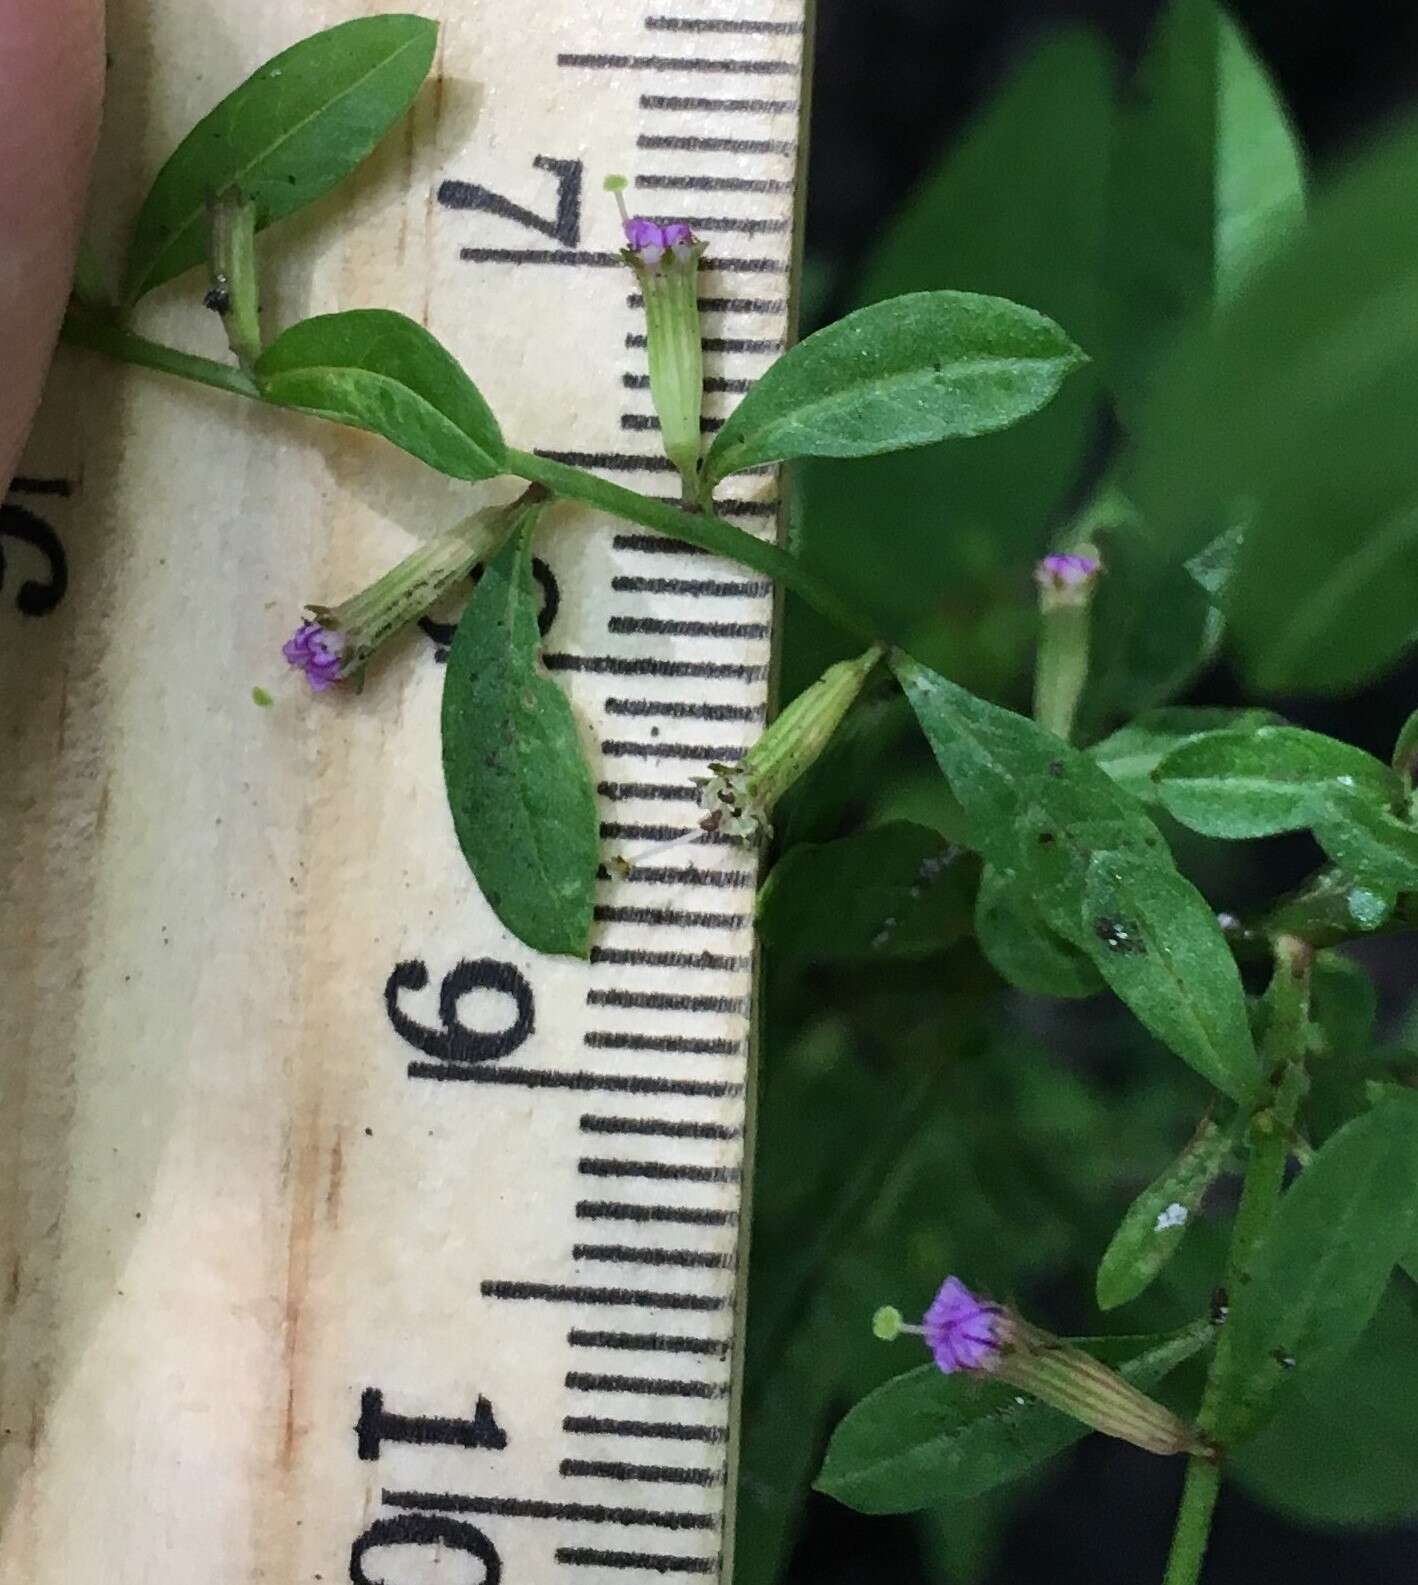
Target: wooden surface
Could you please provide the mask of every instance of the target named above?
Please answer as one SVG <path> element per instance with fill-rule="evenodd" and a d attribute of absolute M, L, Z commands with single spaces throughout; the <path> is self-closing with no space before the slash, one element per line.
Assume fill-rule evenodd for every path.
<path fill-rule="evenodd" d="M 336 602 L 469 505 L 516 493 L 510 481 L 470 491 L 371 439 L 65 352 L 0 529 L 0 718 L 5 740 L 0 1105 L 0 1580 L 6 1585 L 224 1585 L 640 1578 L 716 1574 L 722 1552 L 750 979 L 751 862 L 733 848 L 699 846 L 657 859 L 655 876 L 605 884 L 592 964 L 538 959 L 500 930 L 456 855 L 439 776 L 436 644 L 415 633 L 356 696 L 313 699 L 283 674 L 278 650 L 305 601 Z M 637 208 L 704 218 L 712 414 L 721 416 L 786 335 L 801 47 L 797 0 L 696 0 L 688 28 L 635 0 L 447 0 L 438 63 L 409 120 L 339 193 L 263 238 L 267 334 L 307 313 L 378 304 L 418 316 L 464 360 L 516 445 L 575 449 L 628 484 L 663 492 L 629 273 L 606 257 L 620 242 L 603 175 L 638 176 Z M 742 572 L 560 507 L 538 547 L 561 596 L 546 648 L 584 723 L 613 852 L 638 852 L 650 827 L 689 823 L 685 789 L 706 758 L 752 741 L 765 698 L 771 597 Z M 374 8 L 332 0 L 112 0 L 108 115 L 94 198 L 94 241 L 114 268 L 144 185 L 187 126 L 261 60 L 315 28 Z M 142 305 L 139 329 L 222 357 L 192 275 Z M 488 961 L 501 989 L 471 989 L 455 1012 L 474 1034 L 508 1028 L 525 985 L 531 1025 L 502 1053 L 447 1037 L 437 999 Z M 550 221 L 574 162 L 582 172 L 577 225 L 554 236 L 467 202 L 480 185 Z M 772 533 L 773 479 L 735 480 L 726 513 Z M 378 1421 L 376 1391 L 387 1414 L 469 1422 L 463 1428 Z M 277 694 L 269 712 L 250 703 L 253 683 Z"/>

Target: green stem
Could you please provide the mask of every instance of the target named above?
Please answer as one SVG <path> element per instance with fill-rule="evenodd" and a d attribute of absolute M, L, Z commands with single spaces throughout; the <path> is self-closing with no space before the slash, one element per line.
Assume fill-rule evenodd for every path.
<path fill-rule="evenodd" d="M 259 391 L 254 381 L 239 368 L 185 352 L 135 334 L 106 317 L 71 309 L 63 324 L 62 338 L 65 342 L 99 352 L 115 359 L 164 372 L 248 398 L 259 398 Z"/>
<path fill-rule="evenodd" d="M 879 637 L 824 580 L 773 543 L 759 539 L 708 512 L 694 513 L 638 494 L 578 468 L 510 448 L 506 458 L 508 471 L 559 494 L 737 561 L 793 590 L 843 630 L 871 644 Z M 157 370 L 259 401 L 258 386 L 241 369 L 187 353 L 137 335 L 104 316 L 72 310 L 64 322 L 63 340 L 122 361 Z"/>
<path fill-rule="evenodd" d="M 543 484 L 556 493 L 742 563 L 794 590 L 831 621 L 869 643 L 877 641 L 877 636 L 833 589 L 799 561 L 770 542 L 759 539 L 710 513 L 691 513 L 664 502 L 651 499 L 578 468 L 509 448 L 506 459 L 508 469 L 529 481 Z"/>
<path fill-rule="evenodd" d="M 1249 1282 L 1255 1257 L 1279 1205 L 1298 1112 L 1307 1084 L 1303 1058 L 1313 952 L 1308 944 L 1291 936 L 1281 936 L 1274 942 L 1274 973 L 1266 994 L 1268 1023 L 1261 1053 L 1270 1082 L 1269 1089 L 1250 1119 L 1250 1153 L 1231 1240 L 1225 1283 L 1228 1302 L 1233 1302 Z M 1234 1383 L 1228 1329 L 1223 1325 L 1208 1373 L 1196 1426 L 1214 1448 L 1212 1454 L 1191 1455 L 1164 1585 L 1194 1585 L 1199 1578 L 1220 1478 L 1220 1449 L 1214 1441 L 1221 1409 Z"/>
<path fill-rule="evenodd" d="M 1164 1581 L 1164 1585 L 1195 1585 L 1199 1578 L 1220 1483 L 1220 1468 L 1217 1461 L 1194 1455 L 1189 1461 Z"/>

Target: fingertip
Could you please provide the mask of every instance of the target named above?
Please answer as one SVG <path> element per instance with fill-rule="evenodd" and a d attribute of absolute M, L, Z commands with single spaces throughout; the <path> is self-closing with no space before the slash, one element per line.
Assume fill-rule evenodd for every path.
<path fill-rule="evenodd" d="M 0 482 L 10 479 L 38 402 L 68 295 L 86 203 L 89 173 L 97 136 L 103 89 L 103 0 L 0 0 L 0 221 Z"/>

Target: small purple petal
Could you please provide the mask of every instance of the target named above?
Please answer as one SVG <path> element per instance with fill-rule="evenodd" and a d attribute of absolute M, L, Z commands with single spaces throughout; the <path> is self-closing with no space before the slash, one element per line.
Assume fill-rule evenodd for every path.
<path fill-rule="evenodd" d="M 923 1319 L 923 1334 L 938 1367 L 944 1373 L 989 1369 L 1000 1352 L 1003 1314 L 998 1306 L 978 1298 L 954 1275 L 946 1278 Z"/>
<path fill-rule="evenodd" d="M 627 218 L 623 225 L 624 233 L 630 247 L 635 250 L 657 249 L 662 252 L 668 245 L 666 229 L 651 220 L 636 216 Z"/>
<path fill-rule="evenodd" d="M 645 217 L 626 217 L 623 223 L 624 234 L 631 249 L 638 257 L 641 263 L 652 268 L 659 265 L 667 252 L 672 250 L 680 263 L 687 263 L 693 256 L 695 240 L 690 224 L 683 222 L 674 222 L 663 226 Z"/>
<path fill-rule="evenodd" d="M 1036 567 L 1036 577 L 1039 582 L 1067 588 L 1076 587 L 1097 574 L 1101 568 L 1097 558 L 1072 554 L 1051 554 L 1043 558 Z"/>
<path fill-rule="evenodd" d="M 282 654 L 290 665 L 304 672 L 313 691 L 321 692 L 341 680 L 342 657 L 337 642 L 317 623 L 304 623 L 282 647 Z"/>

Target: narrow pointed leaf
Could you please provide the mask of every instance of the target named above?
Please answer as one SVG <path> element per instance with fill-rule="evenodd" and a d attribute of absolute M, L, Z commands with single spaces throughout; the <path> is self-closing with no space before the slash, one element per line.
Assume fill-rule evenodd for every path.
<path fill-rule="evenodd" d="M 496 421 L 479 391 L 457 361 L 423 326 L 400 314 L 382 309 L 363 309 L 318 316 L 297 323 L 277 338 L 258 360 L 256 374 L 264 400 L 379 434 L 446 475 L 465 480 L 489 479 L 504 471 L 505 445 Z"/>
<path fill-rule="evenodd" d="M 1150 853 L 1097 851 L 1091 857 L 1085 878 L 1080 942 L 1109 986 L 1156 1037 L 1231 1098 L 1244 1100 L 1254 1088 L 1258 1072 L 1239 972 L 1210 907 L 1188 880 Z"/>
<path fill-rule="evenodd" d="M 788 352 L 759 379 L 716 436 L 705 463 L 710 482 L 761 464 L 805 456 L 852 457 L 871 455 L 1000 430 L 1044 406 L 1084 356 L 1063 331 L 1044 315 L 1003 299 L 953 291 L 913 293 L 864 308 L 811 335 Z"/>
<path fill-rule="evenodd" d="M 1108 1310 L 1130 1301 L 1146 1289 L 1176 1251 L 1209 1186 L 1225 1166 L 1243 1131 L 1246 1115 L 1240 1111 L 1225 1127 L 1207 1117 L 1176 1159 L 1132 1202 L 1102 1259 L 1096 1278 L 1096 1294 L 1100 1309 Z"/>
<path fill-rule="evenodd" d="M 285 217 L 319 197 L 357 167 L 408 108 L 433 62 L 438 25 L 424 17 L 390 14 L 354 19 L 305 38 L 260 67 L 195 126 L 161 168 L 140 210 L 128 256 L 123 297 L 129 305 L 152 288 L 199 263 L 205 255 L 208 199 L 234 186 L 255 203 L 258 228 Z"/>
<path fill-rule="evenodd" d="M 1232 1296 L 1217 1396 L 1222 1407 L 1216 1431 L 1225 1442 L 1234 1442 L 1256 1431 L 1279 1407 L 1287 1390 L 1340 1361 L 1368 1325 L 1396 1263 L 1412 1245 L 1418 1221 L 1418 1107 L 1401 1100 L 1383 1100 L 1370 1112 L 1346 1124 L 1323 1145 L 1282 1200 L 1254 1262 L 1247 1285 Z"/>
<path fill-rule="evenodd" d="M 562 691 L 539 667 L 538 591 L 532 575 L 529 529 L 514 536 L 488 564 L 460 621 L 449 654 L 443 691 L 442 726 L 444 776 L 456 835 L 486 901 L 500 919 L 524 944 L 544 952 L 586 956 L 594 904 L 598 839 L 596 798 L 571 708 Z"/>

